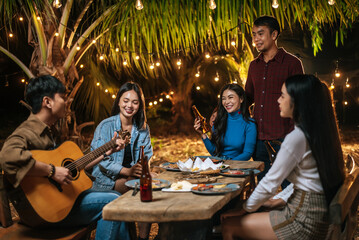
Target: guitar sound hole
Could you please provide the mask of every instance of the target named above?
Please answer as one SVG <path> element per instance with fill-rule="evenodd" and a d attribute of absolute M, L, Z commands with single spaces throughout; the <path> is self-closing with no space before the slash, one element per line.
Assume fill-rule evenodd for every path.
<path fill-rule="evenodd" d="M 72 163 L 73 163 L 73 160 L 68 158 L 67 158 L 63 160 L 62 166 L 65 167 L 69 168 L 72 176 L 73 178 L 73 180 L 75 180 L 79 178 L 79 172 L 76 166 L 75 165 L 75 164 L 70 165 L 72 166 L 67 166 Z"/>

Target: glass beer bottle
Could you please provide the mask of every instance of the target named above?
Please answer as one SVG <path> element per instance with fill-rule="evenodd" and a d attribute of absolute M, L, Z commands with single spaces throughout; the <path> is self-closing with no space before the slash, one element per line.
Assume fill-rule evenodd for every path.
<path fill-rule="evenodd" d="M 140 197 L 142 202 L 147 202 L 152 201 L 152 179 L 149 168 L 148 163 L 148 157 L 143 155 L 143 146 L 141 146 L 141 155 L 140 155 L 142 159 L 141 158 L 142 173 L 140 179 Z"/>
<path fill-rule="evenodd" d="M 204 134 L 205 134 L 209 137 L 207 138 L 211 138 L 211 129 L 210 125 L 206 122 L 205 118 L 202 116 L 194 104 L 192 107 L 193 112 L 195 116 L 196 119 L 197 117 L 200 121 L 203 133 Z"/>

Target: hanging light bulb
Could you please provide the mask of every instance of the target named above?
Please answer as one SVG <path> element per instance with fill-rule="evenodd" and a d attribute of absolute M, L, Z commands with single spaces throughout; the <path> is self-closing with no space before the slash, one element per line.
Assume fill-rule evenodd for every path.
<path fill-rule="evenodd" d="M 116 48 L 115 51 L 118 52 L 119 52 L 119 48 Z"/>
<path fill-rule="evenodd" d="M 37 16 L 37 20 L 41 20 L 40 16 Z"/>
<path fill-rule="evenodd" d="M 142 0 L 136 0 L 136 3 L 135 8 L 138 10 L 142 10 L 144 6 L 143 5 L 141 1 Z"/>
<path fill-rule="evenodd" d="M 98 86 L 100 86 L 100 83 L 98 82 L 95 84 Z"/>
<path fill-rule="evenodd" d="M 348 102 L 346 101 L 343 102 L 345 103 L 343 104 L 348 105 Z"/>
<path fill-rule="evenodd" d="M 60 0 L 55 0 L 53 3 L 53 7 L 55 8 L 59 8 L 63 5 L 62 4 Z"/>
<path fill-rule="evenodd" d="M 93 40 L 92 43 L 95 44 L 96 42 L 96 40 Z"/>
<path fill-rule="evenodd" d="M 117 97 L 116 96 L 114 93 L 112 96 L 113 99 Z"/>
<path fill-rule="evenodd" d="M 199 90 L 200 90 L 200 86 L 197 86 L 196 89 Z"/>
<path fill-rule="evenodd" d="M 219 80 L 219 75 L 217 71 L 216 73 L 216 77 L 215 75 L 214 81 L 218 82 Z"/>
<path fill-rule="evenodd" d="M 163 102 L 163 98 L 161 98 L 160 97 L 159 102 Z"/>
<path fill-rule="evenodd" d="M 335 75 L 338 79 L 341 75 L 339 71 L 339 60 L 337 60 L 336 63 Z"/>
<path fill-rule="evenodd" d="M 105 89 L 105 92 L 108 93 L 110 91 L 107 89 Z"/>
<path fill-rule="evenodd" d="M 59 33 L 57 31 L 54 35 L 57 37 L 58 35 L 59 37 Z"/>
<path fill-rule="evenodd" d="M 330 5 L 334 5 L 335 4 L 335 0 L 328 0 L 328 4 Z"/>
<path fill-rule="evenodd" d="M 199 71 L 195 74 L 195 78 L 196 76 L 197 78 L 200 76 L 200 72 Z"/>
<path fill-rule="evenodd" d="M 179 67 L 182 63 L 181 62 L 181 59 L 178 59 L 177 64 Z"/>
<path fill-rule="evenodd" d="M 173 95 L 175 93 L 172 91 L 170 91 L 170 94 Z"/>
<path fill-rule="evenodd" d="M 205 58 L 208 58 L 206 59 L 210 58 L 210 55 L 207 51 L 205 54 Z"/>
<path fill-rule="evenodd" d="M 156 63 L 157 68 L 159 65 L 160 67 L 160 62 L 158 60 Z"/>
<path fill-rule="evenodd" d="M 125 66 L 127 66 L 128 62 L 127 63 L 127 59 L 124 59 L 123 64 Z"/>
<path fill-rule="evenodd" d="M 170 97 L 170 95 L 166 95 L 166 98 L 169 99 Z"/>
<path fill-rule="evenodd" d="M 154 104 L 151 102 L 149 102 L 149 106 L 152 106 Z"/>
<path fill-rule="evenodd" d="M 209 4 L 209 8 L 212 10 L 214 10 L 216 8 L 216 4 L 214 0 L 210 0 Z"/>
<path fill-rule="evenodd" d="M 23 21 L 23 17 L 19 17 L 19 21 Z"/>
<path fill-rule="evenodd" d="M 334 79 L 333 78 L 330 86 L 330 88 L 332 91 L 335 87 L 334 83 Z"/>
<path fill-rule="evenodd" d="M 139 60 L 140 58 L 137 54 L 135 58 L 137 60 Z"/>
<path fill-rule="evenodd" d="M 78 46 L 76 48 L 78 52 L 80 50 L 80 46 Z"/>
<path fill-rule="evenodd" d="M 150 66 L 150 69 L 154 69 L 155 68 L 153 62 Z"/>
<path fill-rule="evenodd" d="M 235 39 L 232 39 L 231 44 L 234 48 L 236 46 L 236 42 Z"/>
<path fill-rule="evenodd" d="M 159 102 L 155 101 L 153 103 L 154 105 L 158 105 L 156 104 Z"/>
<path fill-rule="evenodd" d="M 217 96 L 219 100 L 220 96 L 220 95 L 218 94 Z"/>
<path fill-rule="evenodd" d="M 350 86 L 349 82 L 349 78 L 347 78 L 346 81 L 346 87 L 349 88 Z"/>
<path fill-rule="evenodd" d="M 104 56 L 102 54 L 99 58 L 101 61 L 104 60 Z"/>
<path fill-rule="evenodd" d="M 278 8 L 279 6 L 278 0 L 273 0 L 272 5 L 273 8 Z"/>
<path fill-rule="evenodd" d="M 22 80 L 21 78 L 21 82 L 24 83 L 25 81 L 24 77 Z"/>
<path fill-rule="evenodd" d="M 9 33 L 9 37 L 12 38 L 14 35 L 11 33 Z"/>
<path fill-rule="evenodd" d="M 82 64 L 81 63 L 80 68 L 83 68 L 85 66 Z"/>

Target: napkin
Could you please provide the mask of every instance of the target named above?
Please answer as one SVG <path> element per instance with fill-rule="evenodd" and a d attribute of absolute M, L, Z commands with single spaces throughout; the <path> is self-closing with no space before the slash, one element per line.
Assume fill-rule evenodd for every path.
<path fill-rule="evenodd" d="M 215 170 L 219 169 L 222 165 L 222 163 L 219 163 L 215 164 L 210 158 L 206 158 L 203 162 L 201 158 L 197 157 L 196 158 L 194 162 L 193 161 L 190 157 L 186 162 L 178 161 L 177 164 L 178 166 L 181 171 L 190 172 L 197 172 L 209 170 Z"/>

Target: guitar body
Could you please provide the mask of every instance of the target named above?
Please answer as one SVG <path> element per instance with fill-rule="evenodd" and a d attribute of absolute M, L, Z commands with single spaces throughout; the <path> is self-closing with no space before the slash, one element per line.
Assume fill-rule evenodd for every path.
<path fill-rule="evenodd" d="M 56 181 L 51 181 L 45 177 L 35 177 L 25 176 L 20 185 L 28 201 L 38 216 L 39 217 L 46 222 L 51 223 L 55 223 L 64 219 L 70 212 L 76 200 L 80 193 L 92 187 L 92 181 L 83 170 L 73 169 L 72 174 L 74 179 L 70 185 L 64 185 L 54 184 Z M 41 150 L 35 150 L 31 151 L 34 159 L 47 164 L 51 163 L 56 166 L 65 166 L 82 157 L 83 154 L 79 147 L 73 142 L 67 141 L 54 150 L 47 151 Z"/>

